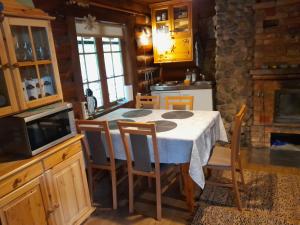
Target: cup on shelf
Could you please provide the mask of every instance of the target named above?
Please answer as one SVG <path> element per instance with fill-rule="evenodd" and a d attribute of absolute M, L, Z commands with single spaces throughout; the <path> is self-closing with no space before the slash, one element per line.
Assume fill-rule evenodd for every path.
<path fill-rule="evenodd" d="M 43 92 L 45 96 L 49 96 L 54 95 L 54 88 L 52 78 L 50 75 L 46 75 L 48 76 L 43 76 L 42 78 L 43 88 Z"/>

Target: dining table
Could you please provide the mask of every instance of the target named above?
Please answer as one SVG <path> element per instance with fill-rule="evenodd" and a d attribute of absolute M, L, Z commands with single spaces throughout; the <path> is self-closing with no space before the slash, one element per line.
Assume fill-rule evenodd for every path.
<path fill-rule="evenodd" d="M 120 133 L 117 125 L 117 121 L 146 122 L 151 122 L 156 124 L 156 132 L 160 163 L 173 164 L 179 164 L 183 178 L 187 205 L 191 212 L 195 207 L 194 196 L 194 181 L 202 190 L 205 185 L 205 179 L 203 167 L 207 164 L 213 148 L 217 141 L 228 141 L 227 136 L 221 116 L 219 111 L 204 111 L 172 110 L 150 109 L 120 108 L 93 120 L 107 120 L 109 125 L 112 140 L 116 159 L 126 160 L 126 156 Z M 150 152 L 151 161 L 154 162 L 153 146 L 150 137 L 148 139 L 148 145 Z"/>

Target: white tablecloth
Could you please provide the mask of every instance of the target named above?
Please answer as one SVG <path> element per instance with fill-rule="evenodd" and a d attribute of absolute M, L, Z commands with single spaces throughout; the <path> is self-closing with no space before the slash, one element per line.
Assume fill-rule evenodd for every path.
<path fill-rule="evenodd" d="M 157 133 L 158 146 L 160 157 L 160 163 L 185 163 L 190 162 L 189 173 L 193 180 L 203 189 L 205 184 L 205 179 L 202 166 L 203 168 L 207 163 L 213 146 L 218 140 L 227 141 L 227 136 L 219 111 L 191 111 L 195 114 L 193 116 L 185 119 L 163 119 L 161 115 L 171 110 L 152 110 L 151 114 L 146 116 L 133 118 L 126 118 L 122 116 L 122 114 L 131 110 L 137 110 L 135 109 L 122 108 L 117 110 L 96 119 L 94 120 L 102 120 L 131 119 L 137 122 L 144 122 L 160 120 L 168 120 L 177 123 L 177 127 L 174 129 L 169 131 Z M 121 139 L 120 134 L 118 130 L 111 130 L 111 134 L 116 158 L 119 159 L 126 160 L 125 151 Z M 152 145 L 149 142 L 149 146 L 152 161 L 154 162 Z"/>

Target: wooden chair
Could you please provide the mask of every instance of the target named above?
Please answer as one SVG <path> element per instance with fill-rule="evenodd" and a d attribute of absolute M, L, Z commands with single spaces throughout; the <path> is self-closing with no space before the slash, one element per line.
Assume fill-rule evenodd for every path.
<path fill-rule="evenodd" d="M 122 166 L 122 161 L 116 161 L 115 159 L 112 141 L 109 130 L 108 122 L 106 121 L 77 120 L 76 123 L 77 130 L 86 136 L 83 139 L 84 148 L 84 152 L 86 160 L 87 169 L 89 186 L 91 197 L 92 204 L 94 203 L 93 192 L 93 170 L 103 170 L 110 171 L 111 175 L 112 191 L 113 209 L 117 209 L 117 185 L 121 183 L 127 177 L 124 177 L 117 182 L 116 174 L 118 169 Z M 108 154 L 109 157 L 107 157 L 107 152 Z"/>
<path fill-rule="evenodd" d="M 147 179 L 155 179 L 156 183 L 156 193 L 157 215 L 157 219 L 160 220 L 162 216 L 161 207 L 161 196 L 168 188 L 172 184 L 175 182 L 178 176 L 178 171 L 174 170 L 174 166 L 167 166 L 160 163 L 160 159 L 158 150 L 156 132 L 154 123 L 147 123 L 125 122 L 119 121 L 118 124 L 125 149 L 126 153 L 128 171 L 129 189 L 129 211 L 131 214 L 134 210 L 134 176 L 144 176 L 149 178 Z M 150 155 L 147 138 L 149 135 L 152 139 L 154 158 L 154 166 L 151 162 Z M 161 178 L 164 174 L 168 174 L 168 179 L 163 179 L 169 181 L 167 185 L 162 188 L 161 185 Z M 130 138 L 131 148 L 129 142 Z M 133 154 L 134 162 L 132 156 Z M 126 135 L 129 134 L 129 137 Z"/>
<path fill-rule="evenodd" d="M 137 95 L 136 98 L 136 108 L 141 109 L 139 108 L 148 109 L 159 109 L 160 107 L 160 101 L 159 96 L 143 96 Z"/>
<path fill-rule="evenodd" d="M 166 99 L 166 108 L 167 110 L 171 109 L 178 110 L 193 110 L 193 106 L 194 96 L 166 96 L 165 101 Z"/>
<path fill-rule="evenodd" d="M 234 128 L 232 137 L 230 147 L 215 146 L 212 154 L 206 167 L 210 174 L 211 169 L 226 170 L 231 170 L 232 183 L 223 183 L 213 182 L 207 179 L 207 183 L 214 185 L 226 187 L 232 187 L 236 198 L 237 208 L 242 211 L 242 206 L 240 198 L 237 176 L 236 172 L 240 173 L 242 186 L 245 187 L 244 177 L 242 169 L 240 153 L 240 143 L 241 125 L 246 113 L 246 105 L 243 105 L 238 113 L 236 114 L 234 122 Z"/>

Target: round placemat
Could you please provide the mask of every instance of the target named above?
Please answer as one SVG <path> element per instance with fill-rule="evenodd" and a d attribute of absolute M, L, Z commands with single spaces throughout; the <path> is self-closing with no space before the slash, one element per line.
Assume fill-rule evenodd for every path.
<path fill-rule="evenodd" d="M 141 109 L 139 110 L 134 110 L 126 112 L 122 115 L 123 117 L 132 118 L 141 117 L 146 116 L 152 113 L 152 110 Z"/>
<path fill-rule="evenodd" d="M 114 130 L 118 129 L 118 127 L 117 122 L 119 121 L 134 122 L 136 121 L 129 119 L 118 119 L 114 120 L 108 121 L 109 128 L 110 130 Z"/>
<path fill-rule="evenodd" d="M 185 119 L 193 116 L 194 114 L 193 112 L 189 111 L 183 111 L 177 110 L 179 111 L 175 111 L 167 112 L 161 115 L 162 118 L 167 119 Z"/>
<path fill-rule="evenodd" d="M 156 121 L 149 121 L 146 123 L 155 123 L 156 125 L 156 132 L 164 132 L 169 131 L 176 128 L 177 127 L 177 123 L 173 122 L 174 121 L 163 120 L 160 120 Z"/>

